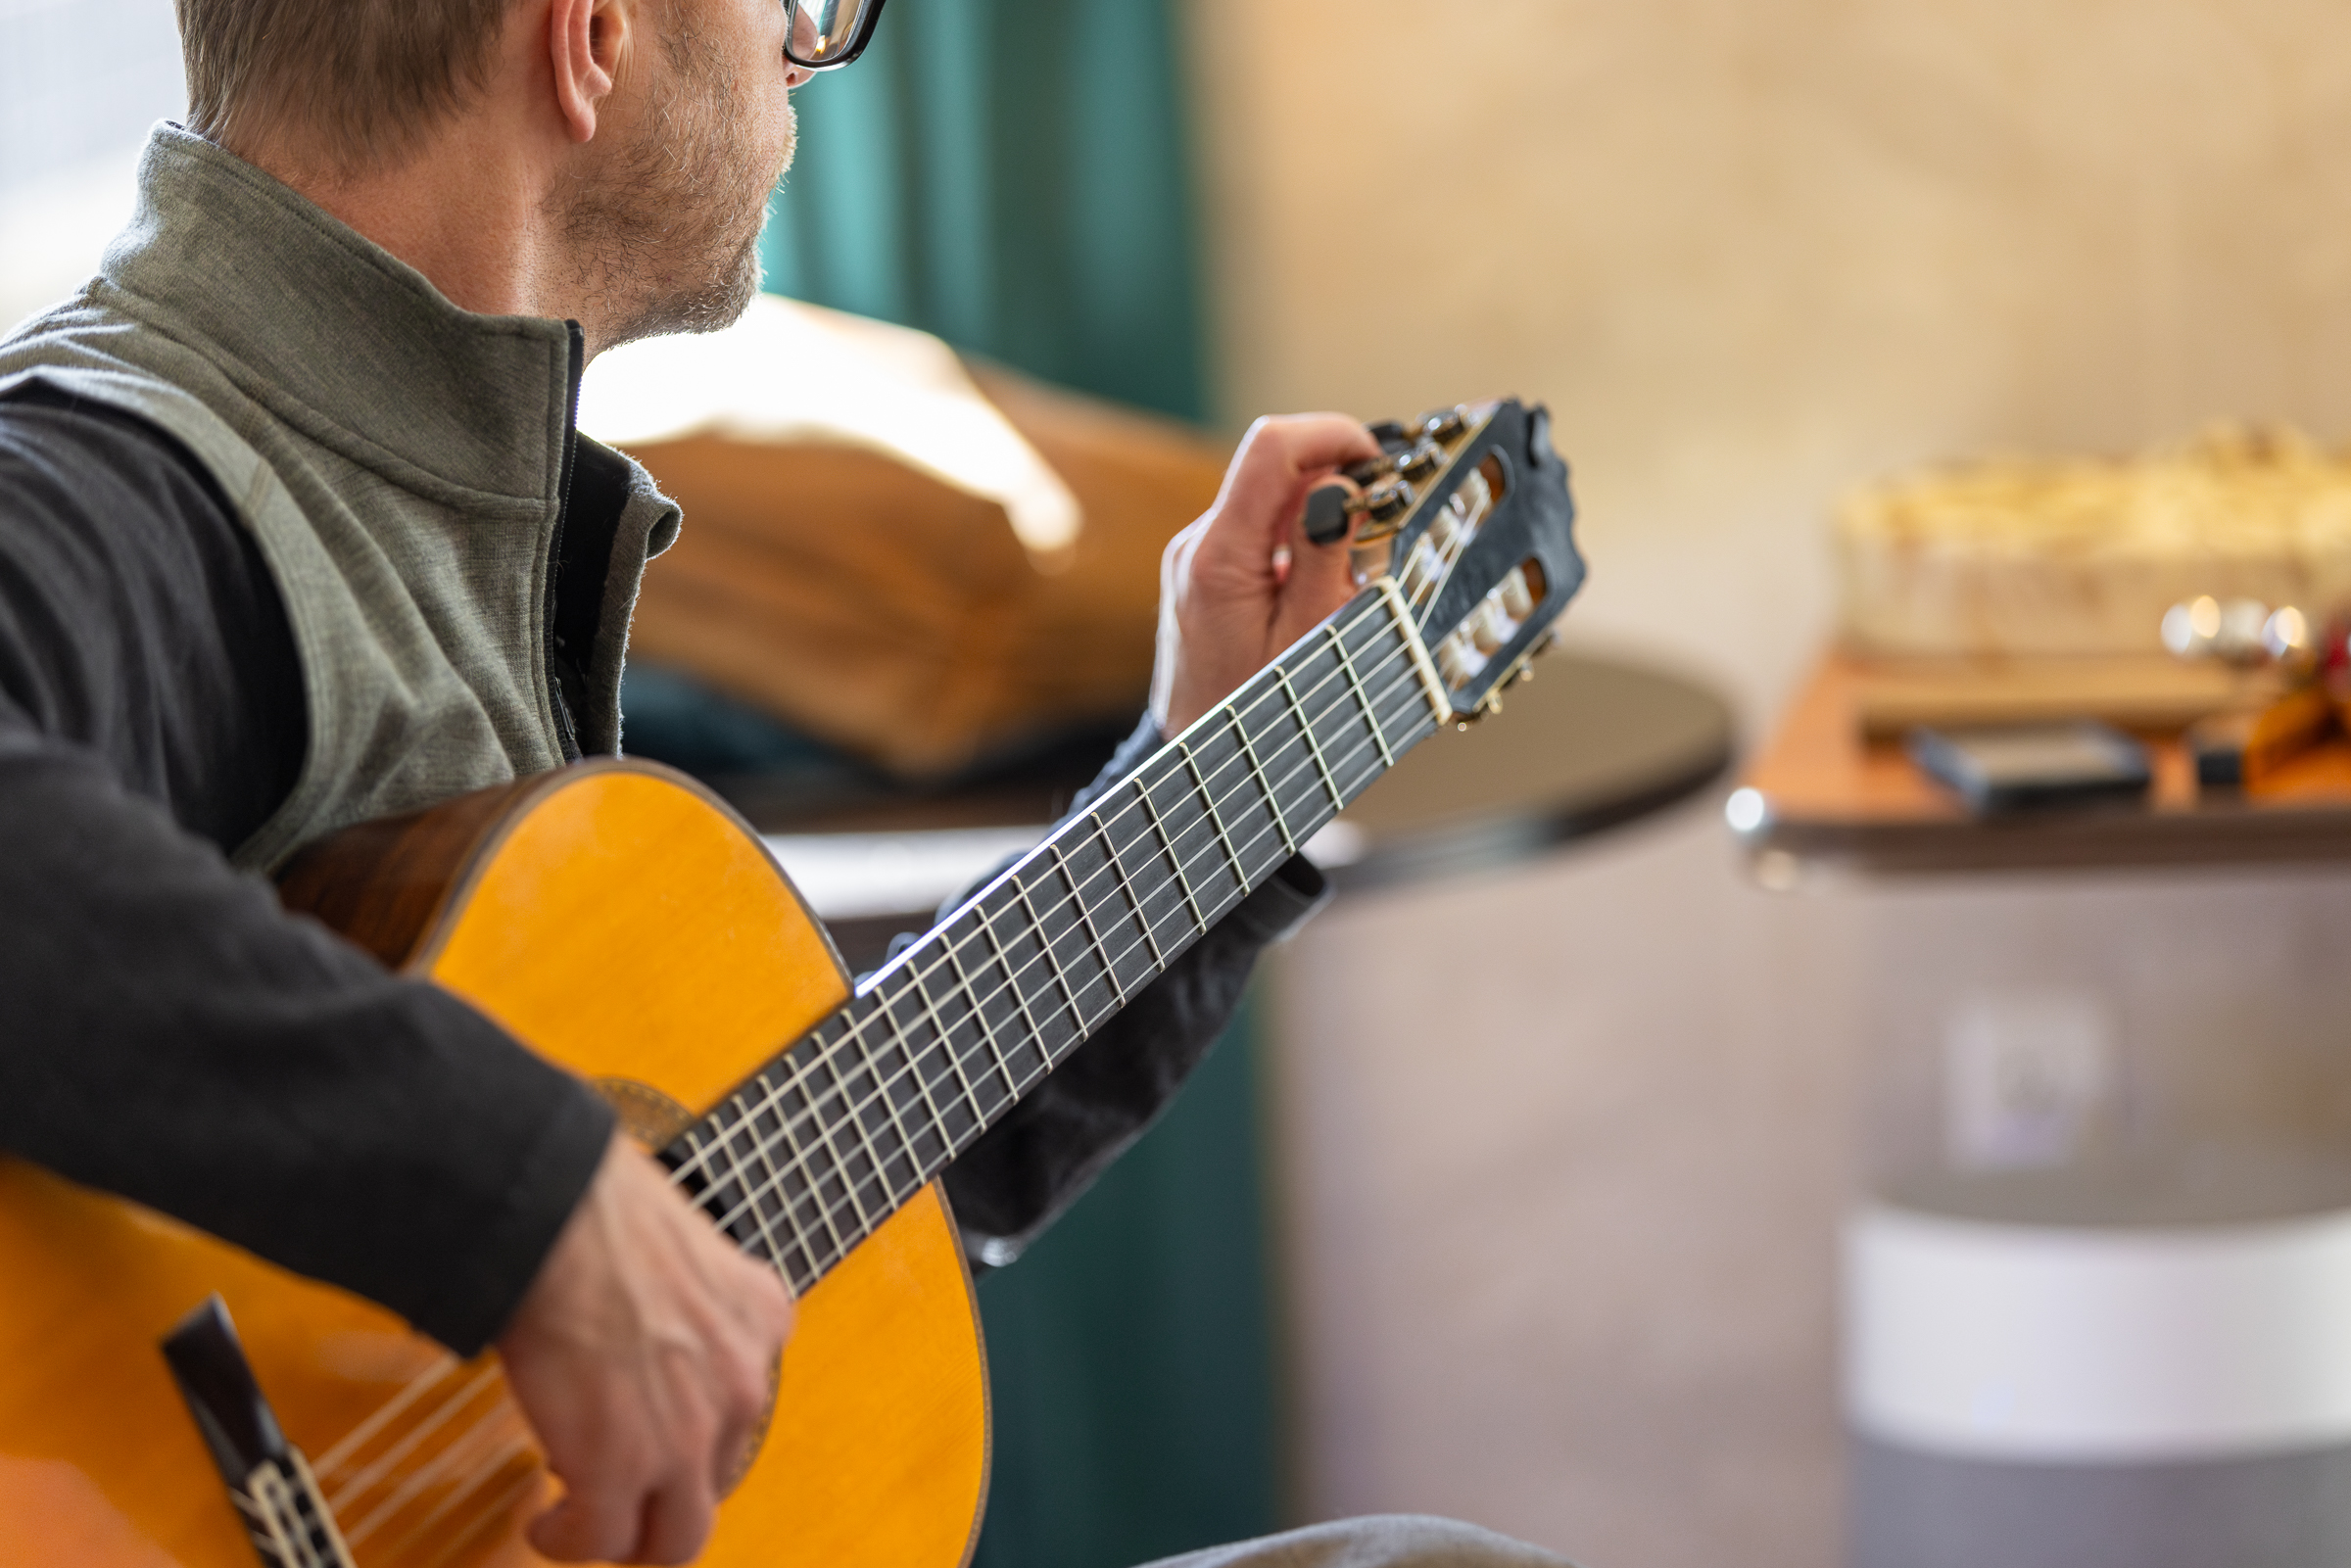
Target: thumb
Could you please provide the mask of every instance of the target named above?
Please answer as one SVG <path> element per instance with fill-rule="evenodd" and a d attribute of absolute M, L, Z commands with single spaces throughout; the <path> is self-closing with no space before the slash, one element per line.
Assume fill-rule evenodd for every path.
<path fill-rule="evenodd" d="M 1260 418 L 1249 430 L 1229 470 L 1213 514 L 1225 541 L 1260 557 L 1290 539 L 1292 524 L 1309 491 L 1343 465 L 1377 456 L 1381 448 L 1360 421 L 1341 413 L 1316 413 Z"/>
<path fill-rule="evenodd" d="M 553 1506 L 531 1522 L 525 1533 L 530 1544 L 541 1555 L 558 1561 L 624 1561 L 636 1548 L 638 1538 L 637 1522 L 612 1505 L 597 1509 L 577 1492 L 568 1492 Z"/>

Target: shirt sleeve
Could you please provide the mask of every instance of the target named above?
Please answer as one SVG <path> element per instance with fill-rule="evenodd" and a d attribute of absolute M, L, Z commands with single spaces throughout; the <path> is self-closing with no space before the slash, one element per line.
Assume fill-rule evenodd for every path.
<path fill-rule="evenodd" d="M 270 766 L 272 721 L 250 707 L 288 689 L 293 646 L 261 557 L 201 471 L 168 439 L 129 418 L 0 405 L 0 1147 L 76 1181 L 138 1201 L 289 1268 L 370 1297 L 460 1354 L 472 1354 L 502 1329 L 602 1156 L 612 1117 L 595 1095 L 447 991 L 395 974 L 311 921 L 284 914 L 267 884 L 231 868 L 218 837 L 259 826 L 237 793 Z"/>
<path fill-rule="evenodd" d="M 1010 1263 L 1091 1185 L 1105 1168 L 1152 1125 L 1229 1022 L 1260 952 L 1294 930 L 1329 898 L 1319 870 L 1302 855 L 1293 856 L 1174 961 L 1168 970 L 1105 1023 L 949 1167 L 944 1178 L 968 1257 L 977 1270 Z M 1074 817 L 1151 755 L 1162 741 L 1148 716 L 1073 806 Z"/>

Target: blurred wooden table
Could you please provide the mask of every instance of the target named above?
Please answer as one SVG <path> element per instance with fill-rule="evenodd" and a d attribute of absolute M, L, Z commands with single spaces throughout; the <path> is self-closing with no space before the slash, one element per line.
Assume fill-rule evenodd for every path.
<path fill-rule="evenodd" d="M 1731 825 L 1767 885 L 1793 879 L 1808 867 L 1833 867 L 1879 875 L 2014 869 L 2251 863 L 2351 858 L 2351 744 L 2338 740 L 2309 752 L 2259 792 L 2198 788 L 2192 759 L 2177 736 L 2147 736 L 2155 782 L 2143 802 L 2043 811 L 1991 820 L 1977 819 L 1911 763 L 1898 741 L 1864 741 L 1857 716 L 1860 671 L 1834 652 L 1823 659 L 1754 757 L 1728 807 Z"/>

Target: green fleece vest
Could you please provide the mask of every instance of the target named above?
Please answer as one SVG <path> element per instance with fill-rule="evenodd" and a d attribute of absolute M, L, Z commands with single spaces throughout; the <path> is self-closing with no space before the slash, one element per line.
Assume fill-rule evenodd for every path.
<path fill-rule="evenodd" d="M 424 277 L 265 173 L 178 126 L 159 125 L 142 157 L 137 213 L 83 290 L 0 340 L 0 394 L 29 378 L 146 418 L 177 438 L 203 463 L 258 542 L 285 601 L 304 672 L 310 737 L 301 778 L 283 807 L 234 854 L 238 865 L 266 872 L 306 843 L 355 822 L 405 811 L 560 764 L 566 757 L 548 666 L 550 557 L 560 516 L 573 400 L 570 330 L 560 320 L 474 315 L 452 305 Z M 634 463 L 603 591 L 597 645 L 579 655 L 589 687 L 575 716 L 583 753 L 617 751 L 619 674 L 643 565 L 674 539 L 679 513 Z"/>

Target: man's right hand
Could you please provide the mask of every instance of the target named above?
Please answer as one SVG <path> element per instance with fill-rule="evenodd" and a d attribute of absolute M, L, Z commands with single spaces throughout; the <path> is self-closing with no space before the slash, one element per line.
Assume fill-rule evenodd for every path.
<path fill-rule="evenodd" d="M 773 1367 L 792 1325 L 793 1301 L 778 1275 L 743 1255 L 672 1186 L 664 1171 L 618 1134 L 498 1345 L 514 1397 L 537 1435 L 566 1496 L 529 1529 L 536 1549 L 557 1560 L 678 1563 L 692 1559 L 707 1539 L 719 1492 L 744 1456 L 767 1409 Z"/>

